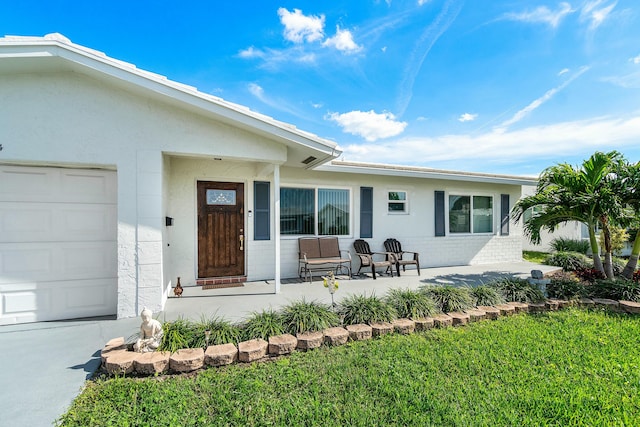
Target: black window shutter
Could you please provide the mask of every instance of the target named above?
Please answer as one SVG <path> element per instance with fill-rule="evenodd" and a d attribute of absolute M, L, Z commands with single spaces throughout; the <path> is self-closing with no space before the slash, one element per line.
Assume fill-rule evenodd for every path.
<path fill-rule="evenodd" d="M 360 187 L 360 238 L 373 238 L 373 187 Z"/>
<path fill-rule="evenodd" d="M 254 181 L 254 240 L 270 240 L 270 182 Z"/>
<path fill-rule="evenodd" d="M 500 235 L 509 235 L 509 224 L 510 220 L 509 213 L 509 194 L 501 194 L 501 228 Z"/>
<path fill-rule="evenodd" d="M 445 195 L 444 191 L 435 191 L 435 201 L 434 199 L 435 213 L 434 215 L 435 219 L 435 236 L 445 236 Z"/>

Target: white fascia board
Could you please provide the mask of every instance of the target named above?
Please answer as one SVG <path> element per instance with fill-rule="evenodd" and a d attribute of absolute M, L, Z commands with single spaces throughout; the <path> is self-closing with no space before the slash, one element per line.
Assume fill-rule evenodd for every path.
<path fill-rule="evenodd" d="M 77 66 L 83 67 L 167 97 L 172 101 L 186 104 L 213 115 L 217 118 L 251 130 L 255 132 L 274 137 L 287 145 L 300 145 L 323 153 L 328 156 L 328 160 L 336 158 L 342 153 L 335 143 L 298 129 L 294 126 L 253 111 L 246 107 L 226 101 L 220 98 L 200 92 L 194 87 L 172 81 L 161 75 L 139 69 L 133 64 L 112 58 L 101 52 L 71 43 L 41 38 L 17 37 L 0 39 L 0 57 L 18 58 L 23 57 L 60 57 Z"/>
<path fill-rule="evenodd" d="M 350 173 L 366 175 L 372 175 L 444 180 L 483 183 L 514 185 L 522 186 L 523 185 L 529 186 L 537 184 L 537 178 L 523 176 L 521 177 L 515 176 L 484 174 L 480 173 L 448 171 L 413 167 L 391 166 L 362 163 L 357 165 L 351 164 L 337 164 L 335 161 L 318 167 L 314 170 L 338 173 Z"/>

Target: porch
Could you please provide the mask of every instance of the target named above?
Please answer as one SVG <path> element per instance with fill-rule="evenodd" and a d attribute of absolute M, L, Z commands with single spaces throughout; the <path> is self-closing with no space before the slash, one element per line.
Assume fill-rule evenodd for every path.
<path fill-rule="evenodd" d="M 314 300 L 330 304 L 331 296 L 319 277 L 315 277 L 312 283 L 297 279 L 282 280 L 279 294 L 274 293 L 275 286 L 272 280 L 245 283 L 240 287 L 204 290 L 198 286 L 185 287 L 182 297 L 178 298 L 171 295 L 165 305 L 165 309 L 160 315 L 160 320 L 174 320 L 180 317 L 198 321 L 202 317 L 218 316 L 234 322 L 247 318 L 251 312 L 258 311 L 271 307 L 275 310 L 303 297 L 309 301 Z M 369 274 L 354 277 L 350 280 L 345 276 L 337 276 L 340 286 L 334 297 L 337 303 L 348 294 L 374 293 L 382 297 L 390 288 L 406 288 L 415 289 L 427 284 L 449 284 L 455 286 L 476 286 L 501 277 L 529 277 L 532 269 L 541 270 L 545 273 L 557 270 L 558 267 L 534 264 L 527 262 L 509 263 L 430 268 L 422 269 L 420 277 L 414 269 L 408 270 L 399 277 L 380 276 L 374 281 Z"/>

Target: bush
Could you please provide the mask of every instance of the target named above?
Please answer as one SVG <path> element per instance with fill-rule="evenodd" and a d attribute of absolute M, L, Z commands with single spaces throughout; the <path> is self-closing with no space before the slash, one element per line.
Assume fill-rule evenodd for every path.
<path fill-rule="evenodd" d="M 379 322 L 392 322 L 397 316 L 397 312 L 392 306 L 382 299 L 372 294 L 371 296 L 361 295 L 350 295 L 342 300 L 339 307 L 339 313 L 343 318 L 343 323 L 346 325 L 363 323 L 368 324 Z"/>
<path fill-rule="evenodd" d="M 392 289 L 387 292 L 386 299 L 387 303 L 391 305 L 396 311 L 398 317 L 405 318 L 410 318 L 414 319 L 428 317 L 435 313 L 436 310 L 434 301 L 427 295 L 421 292 L 408 289 Z"/>
<path fill-rule="evenodd" d="M 573 274 L 580 280 L 584 282 L 593 283 L 597 280 L 600 280 L 605 278 L 604 274 L 600 270 L 593 268 L 580 268 L 573 271 Z"/>
<path fill-rule="evenodd" d="M 200 322 L 195 325 L 195 335 L 189 348 L 205 347 L 207 343 L 205 331 L 209 331 L 210 333 L 208 344 L 213 345 L 226 344 L 228 343 L 237 344 L 240 340 L 242 336 L 242 332 L 241 328 L 218 316 L 214 316 L 209 318 L 202 317 Z"/>
<path fill-rule="evenodd" d="M 640 302 L 640 283 L 631 280 L 621 279 L 617 279 L 613 280 L 598 280 L 591 288 L 591 297 L 598 298 L 604 298 L 616 300 L 622 300 Z"/>
<path fill-rule="evenodd" d="M 587 291 L 584 285 L 577 277 L 570 273 L 564 272 L 554 274 L 550 279 L 550 283 L 546 287 L 548 297 L 569 300 L 578 299 L 587 295 Z"/>
<path fill-rule="evenodd" d="M 421 290 L 431 297 L 434 301 L 439 310 L 446 313 L 460 311 L 474 307 L 474 300 L 471 295 L 470 289 L 466 287 L 455 287 L 448 285 L 446 286 L 426 287 L 422 287 Z"/>
<path fill-rule="evenodd" d="M 497 289 L 508 302 L 522 302 L 524 303 L 544 301 L 544 295 L 537 286 L 529 283 L 526 279 L 514 278 L 504 278 L 492 281 L 489 285 Z"/>
<path fill-rule="evenodd" d="M 327 305 L 314 301 L 308 302 L 303 299 L 286 306 L 281 312 L 283 324 L 285 331 L 294 335 L 305 332 L 321 331 L 330 327 L 338 325 L 340 322 L 338 316 Z"/>
<path fill-rule="evenodd" d="M 587 254 L 590 250 L 590 244 L 588 240 L 574 239 L 560 237 L 553 239 L 550 245 L 553 250 L 557 252 L 575 252 L 583 254 Z"/>
<path fill-rule="evenodd" d="M 504 298 L 501 293 L 494 287 L 486 285 L 481 285 L 471 289 L 471 295 L 474 299 L 475 305 L 478 306 L 492 306 L 503 303 L 505 302 Z"/>
<path fill-rule="evenodd" d="M 549 255 L 545 260 L 545 264 L 560 267 L 565 271 L 574 271 L 578 269 L 584 269 L 592 267 L 593 264 L 590 258 L 581 253 L 575 252 L 557 252 Z"/>
<path fill-rule="evenodd" d="M 182 318 L 175 320 L 175 321 L 163 323 L 163 338 L 158 350 L 163 351 L 175 352 L 180 349 L 185 348 L 190 348 L 196 339 L 197 329 L 194 323 Z"/>
<path fill-rule="evenodd" d="M 252 312 L 246 321 L 243 326 L 243 335 L 246 340 L 260 338 L 266 340 L 271 336 L 276 336 L 285 333 L 285 329 L 281 314 L 271 309 L 267 309 L 260 312 Z"/>

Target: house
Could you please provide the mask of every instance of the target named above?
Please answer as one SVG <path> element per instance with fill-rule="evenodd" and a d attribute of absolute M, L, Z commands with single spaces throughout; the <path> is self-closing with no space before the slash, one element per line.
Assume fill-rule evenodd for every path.
<path fill-rule="evenodd" d="M 278 293 L 281 279 L 298 275 L 297 238 L 302 235 L 338 235 L 342 248 L 349 248 L 356 238 L 366 238 L 377 251 L 388 236 L 400 239 L 408 250 L 420 251 L 423 267 L 521 260 L 522 231 L 508 220 L 508 212 L 521 193 L 521 186 L 535 182 L 528 178 L 338 161 L 341 152 L 336 144 L 263 115 L 76 44 L 56 33 L 42 37 L 3 37 L 0 43 L 0 324 L 107 315 L 136 316 L 144 306 L 161 311 L 178 276 L 184 286 L 206 283 L 272 280 Z"/>

